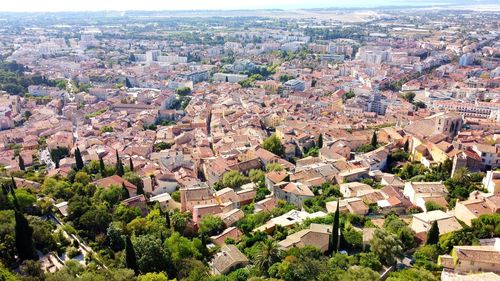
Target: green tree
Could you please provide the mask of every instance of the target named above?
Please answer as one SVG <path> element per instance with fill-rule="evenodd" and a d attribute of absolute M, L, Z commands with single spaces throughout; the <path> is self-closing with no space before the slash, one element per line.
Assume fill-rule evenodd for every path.
<path fill-rule="evenodd" d="M 371 251 L 380 257 L 380 261 L 387 265 L 394 265 L 398 258 L 403 258 L 403 248 L 401 242 L 395 235 L 383 230 L 379 230 L 377 229 L 374 234 L 373 238 L 370 243 L 371 245 Z"/>
<path fill-rule="evenodd" d="M 387 281 L 438 281 L 439 279 L 435 277 L 432 273 L 424 269 L 420 268 L 411 268 L 409 269 L 405 269 L 400 271 L 396 271 L 392 272 L 386 280 Z"/>
<path fill-rule="evenodd" d="M 434 221 L 432 224 L 430 229 L 428 233 L 427 232 L 427 237 L 426 244 L 429 245 L 434 245 L 438 243 L 439 241 L 439 235 L 440 235 L 439 231 L 439 227 L 437 221 Z"/>
<path fill-rule="evenodd" d="M 220 217 L 216 216 L 208 215 L 204 215 L 201 219 L 199 223 L 199 232 L 202 237 L 205 236 L 210 236 L 215 235 L 219 233 L 224 229 L 224 223 Z"/>
<path fill-rule="evenodd" d="M 356 281 L 360 280 L 367 281 L 375 281 L 379 280 L 379 274 L 373 270 L 369 268 L 358 266 L 353 266 L 348 269 L 345 273 L 341 274 L 340 279 L 340 280 L 345 281 Z"/>
<path fill-rule="evenodd" d="M 106 177 L 106 168 L 102 157 L 99 157 L 99 170 L 100 174 L 102 177 Z"/>
<path fill-rule="evenodd" d="M 137 264 L 141 273 L 154 272 L 158 272 L 167 271 L 171 268 L 171 264 L 169 258 L 170 254 L 167 248 L 162 246 L 162 241 L 155 236 L 149 234 L 147 235 L 138 236 L 134 240 L 134 248 L 136 253 L 137 259 Z"/>
<path fill-rule="evenodd" d="M 137 281 L 168 281 L 168 277 L 163 273 L 162 272 L 158 273 L 146 273 L 148 274 L 138 276 Z"/>
<path fill-rule="evenodd" d="M 124 182 L 122 182 L 122 198 L 125 199 L 129 198 L 130 196 L 128 189 L 126 187 Z"/>
<path fill-rule="evenodd" d="M 262 145 L 263 148 L 279 156 L 283 156 L 284 152 L 284 148 L 280 140 L 276 135 L 277 134 L 273 134 L 265 140 L 264 141 Z"/>
<path fill-rule="evenodd" d="M 25 165 L 23 157 L 20 155 L 19 154 L 18 161 L 18 162 L 20 170 L 25 171 L 26 167 L 25 169 Z"/>
<path fill-rule="evenodd" d="M 133 161 L 131 156 L 129 159 L 129 168 L 132 173 L 134 170 L 134 166 Z"/>
<path fill-rule="evenodd" d="M 33 229 L 30 227 L 28 222 L 24 215 L 17 210 L 15 212 L 15 219 L 16 223 L 15 228 L 15 239 L 18 257 L 21 261 L 32 259 L 36 259 L 37 258 L 34 247 L 33 242 Z"/>
<path fill-rule="evenodd" d="M 269 268 L 275 263 L 279 261 L 281 256 L 280 251 L 277 244 L 274 240 L 268 239 L 259 244 L 257 253 L 255 257 L 254 262 L 255 266 L 265 275 L 267 275 Z"/>
<path fill-rule="evenodd" d="M 274 163 L 268 163 L 266 166 L 266 171 L 269 172 L 274 171 L 278 171 L 278 172 L 283 170 L 283 166 L 281 164 L 273 162 Z"/>
<path fill-rule="evenodd" d="M 223 175 L 222 180 L 221 182 L 224 187 L 235 188 L 239 187 L 244 184 L 249 182 L 249 179 L 239 172 L 235 170 L 230 170 L 232 171 L 227 172 Z"/>
<path fill-rule="evenodd" d="M 323 135 L 321 132 L 318 138 L 318 142 L 317 147 L 321 149 L 323 146 Z"/>
<path fill-rule="evenodd" d="M 67 147 L 57 147 L 57 148 L 50 150 L 50 154 L 52 161 L 55 163 L 56 169 L 57 167 L 58 169 L 60 160 L 66 157 L 69 153 L 69 151 Z"/>
<path fill-rule="evenodd" d="M 128 77 L 125 79 L 125 85 L 127 88 L 131 88 L 133 87 Z M 134 56 L 134 60 L 135 62 L 135 58 Z M 130 55 L 133 56 L 133 55 L 134 54 Z"/>
<path fill-rule="evenodd" d="M 332 228 L 332 233 L 329 244 L 329 254 L 332 255 L 332 254 L 337 252 L 338 251 L 339 239 L 339 234 L 340 218 L 339 201 L 337 198 L 337 206 L 336 211 L 334 215 L 334 218 Z"/>
<path fill-rule="evenodd" d="M 124 175 L 124 169 L 123 164 L 120 158 L 117 150 L 115 150 L 116 158 L 116 174 L 120 176 L 120 177 Z"/>
<path fill-rule="evenodd" d="M 377 136 L 377 132 L 375 131 L 374 131 L 371 139 L 371 143 L 370 143 L 372 147 L 377 148 L 378 144 Z"/>
<path fill-rule="evenodd" d="M 359 254 L 359 264 L 364 267 L 370 268 L 377 272 L 381 270 L 382 269 L 382 265 L 378 256 L 372 252 L 367 252 L 369 253 L 363 253 Z"/>
<path fill-rule="evenodd" d="M 165 211 L 165 224 L 168 230 L 169 229 L 171 228 L 171 225 L 170 214 L 168 210 L 166 213 Z"/>
<path fill-rule="evenodd" d="M 136 275 L 137 275 L 139 271 L 139 267 L 138 267 L 136 254 L 134 248 L 134 246 L 129 236 L 127 236 L 125 240 L 125 256 L 126 267 L 133 270 Z"/>
<path fill-rule="evenodd" d="M 84 163 L 82 158 L 81 153 L 78 147 L 77 147 L 74 154 L 75 158 L 76 165 L 76 169 L 79 171 L 84 168 Z"/>

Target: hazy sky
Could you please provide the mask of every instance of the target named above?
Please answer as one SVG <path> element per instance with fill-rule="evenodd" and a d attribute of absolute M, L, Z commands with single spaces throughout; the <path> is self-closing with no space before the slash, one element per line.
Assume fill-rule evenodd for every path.
<path fill-rule="evenodd" d="M 30 12 L 37 11 L 79 11 L 120 10 L 190 10 L 207 9 L 211 10 L 216 9 L 252 9 L 275 8 L 291 9 L 296 8 L 313 8 L 336 7 L 360 7 L 390 5 L 417 5 L 423 3 L 454 2 L 453 0 L 447 1 L 433 0 L 409 0 L 405 1 L 401 0 L 248 0 L 244 1 L 240 0 L 0 0 L 0 11 Z"/>

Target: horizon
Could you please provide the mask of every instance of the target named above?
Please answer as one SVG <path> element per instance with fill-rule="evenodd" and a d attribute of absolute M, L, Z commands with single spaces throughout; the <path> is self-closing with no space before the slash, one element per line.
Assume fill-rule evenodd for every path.
<path fill-rule="evenodd" d="M 251 4 L 222 0 L 209 1 L 191 0 L 177 1 L 165 0 L 161 1 L 157 0 L 144 0 L 140 2 L 129 0 L 110 0 L 106 1 L 94 0 L 75 0 L 71 1 L 57 0 L 19 0 L 17 1 L 9 1 L 0 6 L 0 12 L 7 13 L 26 13 L 49 12 L 95 12 L 118 11 L 218 11 L 245 10 L 265 10 L 278 9 L 282 10 L 305 9 L 332 9 L 336 8 L 343 9 L 355 8 L 362 9 L 371 9 L 383 7 L 414 7 L 437 6 L 463 5 L 472 6 L 474 5 L 495 4 L 495 1 L 489 0 L 477 0 L 473 2 L 462 0 L 451 0 L 447 1 L 431 0 L 418 1 L 384 0 L 352 0 L 348 2 L 336 0 L 331 1 L 325 0 L 313 0 L 309 1 L 299 0 L 276 0 L 272 1 L 258 0 L 254 0 Z"/>

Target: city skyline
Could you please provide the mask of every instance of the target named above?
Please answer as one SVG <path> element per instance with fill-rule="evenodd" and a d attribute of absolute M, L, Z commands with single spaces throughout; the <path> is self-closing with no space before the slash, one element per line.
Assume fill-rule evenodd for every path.
<path fill-rule="evenodd" d="M 182 2 L 167 0 L 145 0 L 140 2 L 128 0 L 122 1 L 75 0 L 73 1 L 49 0 L 42 1 L 36 0 L 20 0 L 18 1 L 6 1 L 0 8 L 0 12 L 56 12 L 79 11 L 116 11 L 139 10 L 149 11 L 154 10 L 239 10 L 268 9 L 310 9 L 333 8 L 366 8 L 385 7 L 408 6 L 434 6 L 453 5 L 494 4 L 494 1 L 482 0 L 472 1 L 455 0 L 443 1 L 435 0 L 415 1 L 385 0 L 368 1 L 366 0 L 355 0 L 347 2 L 343 1 L 314 0 L 310 1 L 298 0 L 277 0 L 271 1 L 257 0 L 250 2 L 239 2 L 220 0 L 210 1 L 188 0 Z"/>

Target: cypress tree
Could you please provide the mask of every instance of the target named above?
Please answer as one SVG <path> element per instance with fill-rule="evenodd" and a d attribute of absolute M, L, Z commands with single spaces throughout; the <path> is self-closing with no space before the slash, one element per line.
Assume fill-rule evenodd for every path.
<path fill-rule="evenodd" d="M 105 165 L 102 157 L 99 157 L 99 167 L 100 173 L 102 177 L 106 177 L 106 174 Z"/>
<path fill-rule="evenodd" d="M 339 237 L 339 224 L 340 220 L 339 213 L 339 201 L 337 198 L 337 206 L 336 211 L 334 215 L 334 219 L 333 223 L 332 234 L 331 239 L 329 245 L 329 251 L 330 255 L 337 252 L 338 251 Z"/>
<path fill-rule="evenodd" d="M 120 176 L 120 177 L 124 175 L 124 170 L 123 163 L 122 163 L 117 150 L 115 150 L 116 154 L 116 174 Z"/>
<path fill-rule="evenodd" d="M 129 160 L 129 165 L 130 171 L 134 171 L 134 167 L 132 157 L 130 157 Z"/>
<path fill-rule="evenodd" d="M 377 137 L 377 133 L 378 132 L 374 131 L 371 139 L 371 145 L 373 148 L 377 148 L 378 142 Z"/>
<path fill-rule="evenodd" d="M 20 210 L 20 207 L 18 202 L 17 197 L 13 188 L 12 190 L 11 188 L 10 192 L 13 198 L 13 201 L 14 209 L 18 211 Z"/>
<path fill-rule="evenodd" d="M 127 77 L 125 80 L 125 86 L 128 88 L 132 88 L 132 85 L 129 79 Z"/>
<path fill-rule="evenodd" d="M 407 140 L 404 144 L 404 151 L 408 153 L 409 151 L 409 140 Z"/>
<path fill-rule="evenodd" d="M 318 143 L 317 147 L 321 149 L 323 146 L 323 136 L 321 132 L 318 138 Z"/>
<path fill-rule="evenodd" d="M 428 233 L 427 234 L 427 239 L 426 244 L 429 245 L 434 245 L 438 243 L 439 239 L 439 235 L 440 235 L 439 231 L 439 227 L 437 221 L 434 221 L 432 224 L 430 229 Z"/>
<path fill-rule="evenodd" d="M 18 258 L 22 261 L 30 259 L 36 259 L 37 257 L 33 243 L 33 239 L 32 237 L 33 231 L 24 215 L 17 210 L 15 212 L 15 219 L 16 223 L 15 228 L 15 242 L 17 250 Z"/>
<path fill-rule="evenodd" d="M 130 197 L 130 196 L 129 192 L 124 183 L 125 182 L 122 182 L 122 186 L 123 198 L 126 199 Z"/>
<path fill-rule="evenodd" d="M 25 165 L 24 160 L 20 154 L 19 157 L 20 158 L 18 158 L 20 170 L 25 171 Z"/>
<path fill-rule="evenodd" d="M 75 158 L 76 164 L 76 168 L 78 171 L 82 169 L 83 169 L 84 165 L 80 150 L 79 150 L 78 146 L 75 151 Z"/>
<path fill-rule="evenodd" d="M 17 185 L 12 175 L 11 178 L 11 185 L 12 189 L 17 189 Z"/>
<path fill-rule="evenodd" d="M 171 224 L 169 211 L 168 211 L 165 214 L 165 218 L 166 226 L 169 230 L 171 228 Z"/>
<path fill-rule="evenodd" d="M 139 272 L 136 255 L 133 245 L 129 236 L 126 237 L 125 245 L 126 261 L 126 267 L 135 271 L 136 276 Z"/>
<path fill-rule="evenodd" d="M 138 185 L 137 183 L 137 188 L 136 193 L 137 195 L 144 194 L 144 190 L 143 185 L 144 184 L 140 183 Z"/>
<path fill-rule="evenodd" d="M 132 125 L 130 121 L 127 121 L 127 128 L 133 127 L 132 126 Z"/>

